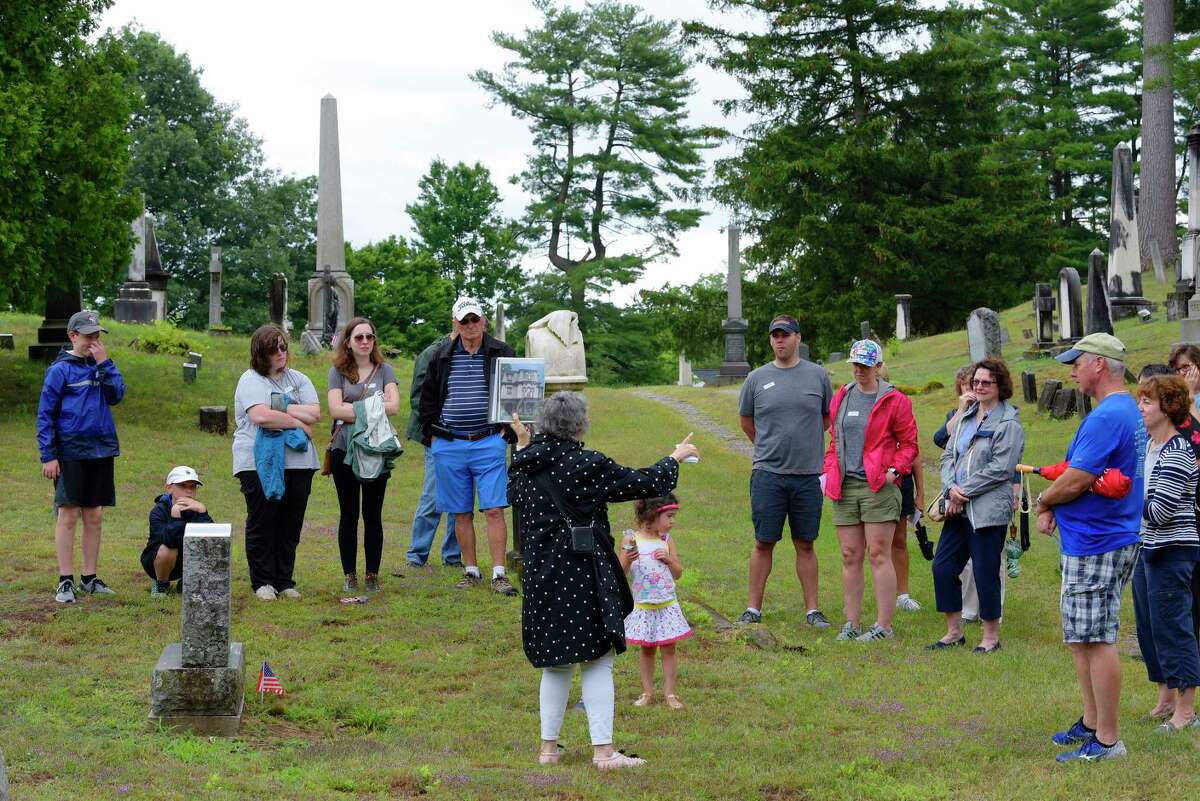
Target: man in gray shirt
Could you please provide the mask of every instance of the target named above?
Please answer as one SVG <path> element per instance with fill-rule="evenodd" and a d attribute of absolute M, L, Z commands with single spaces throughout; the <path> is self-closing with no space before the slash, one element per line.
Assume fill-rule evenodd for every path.
<path fill-rule="evenodd" d="M 818 564 L 813 544 L 819 533 L 822 499 L 820 480 L 824 450 L 823 433 L 828 426 L 832 388 L 827 372 L 820 366 L 801 359 L 798 350 L 801 339 L 797 319 L 789 315 L 777 315 L 770 324 L 769 333 L 775 360 L 751 372 L 742 387 L 739 403 L 740 425 L 754 446 L 750 491 L 755 544 L 750 557 L 748 607 L 739 619 L 741 623 L 759 623 L 766 583 L 772 568 L 774 546 L 782 537 L 783 525 L 786 518 L 796 552 L 795 567 L 805 597 L 806 621 L 816 628 L 828 628 L 831 624 L 818 607 Z"/>

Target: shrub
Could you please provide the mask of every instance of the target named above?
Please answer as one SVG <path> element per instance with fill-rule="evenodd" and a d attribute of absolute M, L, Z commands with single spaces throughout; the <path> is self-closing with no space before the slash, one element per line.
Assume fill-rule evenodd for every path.
<path fill-rule="evenodd" d="M 186 356 L 191 349 L 183 331 L 168 322 L 159 321 L 148 327 L 143 334 L 130 345 L 146 353 Z"/>

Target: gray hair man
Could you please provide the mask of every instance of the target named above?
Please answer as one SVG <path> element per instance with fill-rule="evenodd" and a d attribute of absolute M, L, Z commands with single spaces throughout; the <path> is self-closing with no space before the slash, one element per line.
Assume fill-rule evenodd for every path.
<path fill-rule="evenodd" d="M 1097 402 L 1096 409 L 1082 421 L 1065 455 L 1070 466 L 1037 500 L 1037 528 L 1048 536 L 1058 527 L 1060 534 L 1062 577 L 1060 605 L 1064 641 L 1071 650 L 1083 701 L 1083 715 L 1067 729 L 1053 734 L 1054 744 L 1077 747 L 1058 755 L 1057 761 L 1095 761 L 1125 756 L 1127 750 L 1119 737 L 1118 715 L 1121 671 L 1117 647 L 1121 598 L 1137 558 L 1141 525 L 1147 433 L 1136 403 L 1123 384 L 1126 350 L 1122 342 L 1111 334 L 1097 333 L 1085 337 L 1056 359 L 1072 366 L 1072 377 L 1083 391 Z M 1133 479 L 1132 490 L 1122 498 L 1110 498 L 1089 490 L 1097 478 L 1112 468 Z"/>

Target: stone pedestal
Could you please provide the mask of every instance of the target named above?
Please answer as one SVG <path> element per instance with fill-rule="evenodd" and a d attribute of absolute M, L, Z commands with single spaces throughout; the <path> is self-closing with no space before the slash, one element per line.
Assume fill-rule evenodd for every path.
<path fill-rule="evenodd" d="M 748 329 L 748 322 L 743 319 L 729 319 L 724 322 L 722 328 L 725 333 L 725 349 L 724 358 L 715 383 L 720 386 L 738 383 L 745 379 L 750 371 L 750 367 L 745 354 L 745 334 Z"/>
<path fill-rule="evenodd" d="M 199 428 L 204 431 L 221 435 L 228 434 L 228 406 L 201 406 L 199 410 Z"/>
<path fill-rule="evenodd" d="M 46 308 L 45 317 L 37 332 L 37 344 L 29 346 L 29 356 L 31 360 L 49 362 L 56 358 L 61 349 L 70 346 L 67 330 L 68 321 L 72 314 L 81 310 L 80 292 L 77 286 L 67 290 L 49 287 L 46 291 Z"/>
<path fill-rule="evenodd" d="M 231 592 L 231 526 L 227 524 L 188 524 L 181 555 L 184 561 L 182 588 L 182 642 L 166 645 L 159 659 L 152 678 L 150 721 L 152 725 L 178 728 L 202 735 L 235 736 L 238 731 L 244 700 L 244 651 L 241 643 L 230 642 Z"/>
<path fill-rule="evenodd" d="M 1166 301 L 1167 317 L 1169 321 L 1181 320 L 1187 317 L 1188 302 L 1193 294 L 1193 287 L 1191 282 L 1183 280 L 1176 281 L 1174 292 L 1168 293 Z"/>
<path fill-rule="evenodd" d="M 121 286 L 118 292 L 118 297 L 114 305 L 114 318 L 120 322 L 135 323 L 151 323 L 155 321 L 158 306 L 146 281 L 128 281 Z"/>
<path fill-rule="evenodd" d="M 1186 319 L 1181 320 L 1181 340 L 1185 342 L 1200 343 L 1200 294 L 1196 294 L 1189 300 L 1188 307 L 1188 315 Z"/>
<path fill-rule="evenodd" d="M 198 365 L 186 361 L 182 366 L 183 376 L 184 383 L 194 383 L 196 379 L 198 371 Z"/>

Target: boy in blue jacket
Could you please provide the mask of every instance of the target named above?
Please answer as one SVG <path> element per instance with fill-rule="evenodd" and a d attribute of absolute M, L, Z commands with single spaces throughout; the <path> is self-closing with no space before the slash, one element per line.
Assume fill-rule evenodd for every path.
<path fill-rule="evenodd" d="M 183 464 L 172 469 L 165 480 L 166 492 L 158 497 L 149 516 L 149 538 L 141 556 L 141 564 L 153 581 L 150 593 L 152 597 L 163 597 L 169 593 L 171 582 L 181 580 L 183 568 L 182 547 L 186 526 L 190 523 L 214 523 L 205 506 L 197 498 L 198 487 L 202 485 L 196 470 Z"/>
<path fill-rule="evenodd" d="M 125 389 L 123 377 L 109 356 L 99 334 L 108 332 L 100 326 L 98 312 L 85 310 L 73 314 L 67 323 L 71 349 L 64 349 L 47 369 L 40 398 L 37 419 L 37 437 L 44 477 L 55 482 L 54 502 L 57 513 L 55 536 L 59 575 L 55 601 L 62 603 L 74 603 L 73 557 L 76 523 L 83 518 L 81 590 L 93 594 L 114 594 L 97 576 L 103 506 L 115 506 L 114 459 L 120 453 L 115 424 L 109 407 L 122 401 Z"/>

